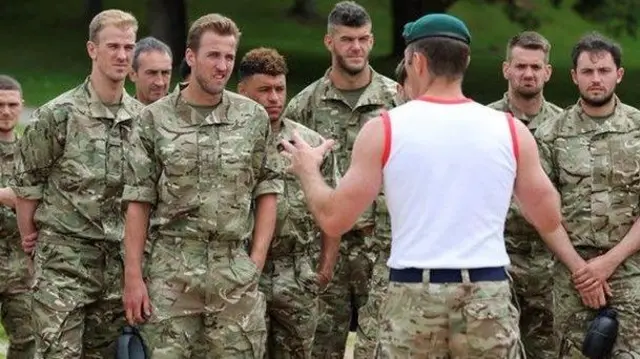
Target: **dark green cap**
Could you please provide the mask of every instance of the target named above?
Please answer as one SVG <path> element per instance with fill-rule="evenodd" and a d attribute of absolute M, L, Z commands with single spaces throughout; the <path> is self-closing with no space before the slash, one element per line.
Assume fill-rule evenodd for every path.
<path fill-rule="evenodd" d="M 438 13 L 439 14 L 429 14 L 422 17 L 415 21 L 407 23 L 404 27 L 403 36 L 407 45 L 419 39 L 431 37 L 445 37 L 455 39 L 463 42 L 467 44 L 471 44 L 471 35 L 465 23 L 459 19 L 451 15 Z"/>

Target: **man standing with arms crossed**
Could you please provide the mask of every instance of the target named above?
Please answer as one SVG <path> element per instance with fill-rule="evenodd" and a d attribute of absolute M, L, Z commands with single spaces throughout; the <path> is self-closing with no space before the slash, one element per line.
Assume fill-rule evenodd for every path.
<path fill-rule="evenodd" d="M 284 116 L 315 130 L 326 138 L 335 138 L 340 140 L 339 146 L 335 148 L 340 173 L 344 174 L 349 163 L 349 158 L 357 132 L 368 120 L 380 114 L 382 110 L 396 106 L 396 83 L 374 71 L 369 65 L 369 55 L 374 42 L 371 19 L 364 8 L 352 1 L 344 1 L 336 4 L 328 18 L 328 29 L 323 42 L 331 54 L 331 67 L 324 76 L 303 90 L 290 101 Z M 378 254 L 371 249 L 377 247 L 373 242 L 377 240 L 372 237 L 374 225 L 372 211 L 367 212 L 342 241 L 334 278 L 325 292 L 321 295 L 320 316 L 314 347 L 314 358 L 343 358 L 351 320 L 357 320 L 357 312 L 366 301 L 372 266 Z"/>
<path fill-rule="evenodd" d="M 278 213 L 275 232 L 268 256 L 260 287 L 267 297 L 267 317 L 268 329 L 267 346 L 268 358 L 274 359 L 285 358 L 312 359 L 312 349 L 318 316 L 318 294 L 326 286 L 333 276 L 333 269 L 339 248 L 339 238 L 325 238 L 320 236 L 319 230 L 306 206 L 299 182 L 293 175 L 286 173 L 284 166 L 280 169 L 284 178 L 284 193 L 278 197 Z M 290 140 L 295 129 L 309 143 L 320 145 L 323 139 L 319 134 L 301 125 L 281 116 L 286 99 L 286 83 L 287 67 L 284 57 L 273 49 L 259 48 L 250 51 L 243 57 L 239 65 L 239 93 L 248 97 L 264 106 L 268 113 L 274 138 Z M 335 155 L 328 152 L 321 168 L 324 178 L 335 185 L 338 176 Z M 312 253 L 316 240 L 323 240 L 319 264 L 314 269 Z"/>
<path fill-rule="evenodd" d="M 2 241 L 2 246 L 0 260 L 0 280 L 3 284 L 0 288 L 0 300 L 2 307 L 1 321 L 9 340 L 9 347 L 6 354 L 8 358 L 25 359 L 33 358 L 35 348 L 31 315 L 33 268 L 32 262 L 22 249 L 15 213 L 15 195 L 9 186 L 13 178 L 14 154 L 17 142 L 15 127 L 18 122 L 23 109 L 23 99 L 21 86 L 14 78 L 4 75 L 0 75 L 0 237 Z"/>
<path fill-rule="evenodd" d="M 520 330 L 527 358 L 551 359 L 557 356 L 554 345 L 553 330 L 553 305 L 552 294 L 553 258 L 535 230 L 519 212 L 516 204 L 513 201 L 508 212 L 505 227 L 506 248 L 509 255 L 511 264 L 509 271 L 512 278 L 516 301 L 520 310 Z M 525 124 L 533 133 L 538 126 L 561 112 L 561 108 L 545 100 L 543 93 L 544 86 L 550 78 L 552 70 L 549 61 L 550 43 L 541 35 L 532 31 L 525 31 L 511 38 L 507 44 L 506 59 L 503 64 L 503 74 L 508 83 L 508 89 L 503 98 L 487 106 L 500 111 L 510 113 Z"/>
<path fill-rule="evenodd" d="M 192 70 L 192 78 L 183 90 L 179 89 L 143 109 L 134 127 L 135 144 L 130 154 L 123 199 L 128 202 L 125 225 L 125 283 L 124 302 L 128 323 L 145 323 L 141 328 L 151 355 L 154 359 L 191 357 L 204 358 L 243 358 L 264 359 L 266 334 L 264 295 L 258 291 L 258 283 L 275 227 L 277 194 L 282 193 L 282 182 L 277 176 L 280 160 L 270 139 L 270 126 L 267 112 L 258 103 L 224 89 L 233 71 L 240 32 L 233 20 L 218 14 L 208 14 L 196 20 L 188 31 L 186 58 Z M 151 243 L 151 252 L 143 276 L 143 255 L 148 232 Z M 251 244 L 250 256 L 246 251 Z"/>
<path fill-rule="evenodd" d="M 403 35 L 407 43 L 405 58 L 409 84 L 421 96 L 370 121 L 362 128 L 355 143 L 350 167 L 335 190 L 324 184 L 317 167 L 323 155 L 334 144 L 332 139 L 313 149 L 297 135 L 294 144 L 283 141 L 284 155 L 291 160 L 290 170 L 299 177 L 311 212 L 328 235 L 336 236 L 348 231 L 377 196 L 383 183 L 392 225 L 392 240 L 388 297 L 381 309 L 381 323 L 376 354 L 378 358 L 422 357 L 519 358 L 517 313 L 511 302 L 511 294 L 505 267 L 510 262 L 503 242 L 504 222 L 514 188 L 520 206 L 556 255 L 575 273 L 586 265 L 571 245 L 562 225 L 557 193 L 541 167 L 534 139 L 527 126 L 509 116 L 474 102 L 464 96 L 461 85 L 469 60 L 471 38 L 465 24 L 457 18 L 443 14 L 430 14 L 406 25 Z M 594 281 L 583 291 L 593 306 L 604 303 L 603 282 Z"/>
<path fill-rule="evenodd" d="M 137 42 L 134 52 L 132 66 L 132 70 L 129 76 L 132 82 L 134 82 L 136 91 L 136 99 L 145 105 L 153 103 L 167 94 L 172 72 L 172 53 L 170 48 L 165 44 L 159 40 L 153 37 L 146 37 Z"/>
<path fill-rule="evenodd" d="M 15 167 L 18 223 L 25 252 L 34 254 L 36 276 L 33 297 L 33 324 L 36 330 L 36 358 L 101 358 L 114 356 L 114 342 L 124 322 L 121 298 L 123 214 L 121 203 L 123 184 L 124 155 L 127 151 L 132 119 L 143 106 L 124 91 L 124 82 L 130 70 L 136 39 L 137 21 L 131 14 L 118 10 L 105 10 L 94 17 L 89 26 L 88 54 L 92 61 L 92 72 L 81 85 L 48 102 L 36 111 L 18 144 Z"/>
<path fill-rule="evenodd" d="M 597 280 L 609 282 L 612 296 L 607 300 L 607 306 L 617 312 L 620 327 L 611 358 L 640 358 L 640 306 L 637 299 L 640 288 L 640 228 L 638 198 L 640 191 L 640 174 L 637 169 L 640 158 L 640 111 L 621 102 L 615 93 L 616 87 L 623 80 L 622 49 L 611 40 L 595 33 L 582 37 L 573 48 L 571 76 L 579 91 L 580 99 L 558 116 L 540 126 L 535 134 L 540 146 L 541 157 L 548 174 L 560 192 L 562 211 L 565 215 L 565 226 L 578 253 L 589 262 L 585 272 L 589 270 L 597 274 Z M 555 337 L 560 341 L 560 354 L 556 358 L 584 358 L 580 353 L 588 324 L 597 313 L 582 305 L 577 294 L 573 289 L 572 279 L 578 288 L 591 284 L 581 271 L 573 275 L 560 266 L 556 266 L 553 285 Z"/>

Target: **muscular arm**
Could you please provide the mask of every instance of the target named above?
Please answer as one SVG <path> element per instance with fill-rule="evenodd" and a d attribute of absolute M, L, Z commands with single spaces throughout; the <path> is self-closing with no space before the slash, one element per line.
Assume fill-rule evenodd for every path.
<path fill-rule="evenodd" d="M 322 230 L 330 237 L 339 237 L 350 229 L 359 217 L 371 204 L 375 199 L 381 187 L 382 181 L 382 156 L 384 137 L 382 122 L 380 117 L 367 122 L 360 131 L 354 143 L 351 165 L 334 190 L 326 184 L 321 173 L 317 169 L 298 174 L 306 197 L 308 206 Z"/>
<path fill-rule="evenodd" d="M 339 252 L 340 244 L 340 236 L 329 236 L 322 232 L 321 252 L 318 264 L 317 273 L 324 277 L 324 280 L 328 282 L 332 277 L 335 266 Z"/>
<path fill-rule="evenodd" d="M 520 149 L 514 192 L 517 202 L 525 217 L 536 229 L 549 249 L 573 272 L 584 266 L 585 262 L 574 249 L 562 224 L 562 219 L 559 194 L 542 168 L 535 140 L 525 125 L 519 121 L 515 121 Z"/>
<path fill-rule="evenodd" d="M 250 256 L 260 271 L 263 269 L 270 246 L 272 241 L 276 223 L 277 209 L 277 194 L 265 194 L 260 196 L 256 200 L 256 205 L 255 224 L 253 234 Z"/>

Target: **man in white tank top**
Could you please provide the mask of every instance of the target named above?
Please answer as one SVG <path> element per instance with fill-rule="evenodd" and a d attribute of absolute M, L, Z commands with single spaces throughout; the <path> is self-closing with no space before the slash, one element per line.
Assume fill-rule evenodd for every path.
<path fill-rule="evenodd" d="M 328 235 L 337 236 L 348 230 L 375 198 L 383 183 L 391 219 L 392 237 L 389 284 L 386 301 L 382 304 L 376 351 L 376 358 L 520 358 L 518 314 L 512 303 L 505 268 L 509 263 L 503 236 L 505 218 L 513 193 L 524 215 L 534 226 L 552 252 L 574 273 L 587 265 L 574 250 L 562 225 L 558 194 L 541 166 L 535 141 L 525 125 L 502 112 L 491 109 L 464 97 L 461 85 L 469 60 L 470 33 L 459 19 L 443 14 L 431 14 L 405 26 L 404 36 L 406 41 L 405 60 L 409 84 L 420 97 L 367 122 L 359 133 L 353 148 L 351 165 L 335 190 L 325 184 L 318 169 L 323 155 L 334 143 L 330 139 L 315 149 L 294 136 L 295 143 L 282 142 L 291 163 L 290 169 L 300 180 L 310 209 L 319 224 Z M 595 279 L 595 274 L 585 271 L 591 278 L 581 292 L 584 302 L 595 308 L 605 302 L 603 284 Z"/>

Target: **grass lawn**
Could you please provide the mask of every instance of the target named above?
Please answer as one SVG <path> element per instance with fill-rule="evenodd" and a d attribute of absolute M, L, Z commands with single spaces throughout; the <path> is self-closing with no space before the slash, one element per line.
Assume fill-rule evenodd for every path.
<path fill-rule="evenodd" d="M 89 64 L 84 45 L 87 34 L 83 2 L 74 0 L 60 0 L 54 3 L 43 0 L 34 0 L 27 2 L 13 3 L 0 14 L 5 31 L 0 31 L 0 41 L 5 44 L 4 55 L 0 59 L 0 69 L 17 77 L 23 84 L 27 103 L 35 107 L 80 82 L 88 74 Z M 285 17 L 284 13 L 292 0 L 274 0 L 258 2 L 251 0 L 237 0 L 229 2 L 188 2 L 190 21 L 207 12 L 219 12 L 231 17 L 237 22 L 243 33 L 238 56 L 255 46 L 274 46 L 287 56 L 291 71 L 289 79 L 290 96 L 321 75 L 328 65 L 328 56 L 322 44 L 322 37 L 326 29 L 322 21 L 313 25 L 301 25 Z M 505 87 L 500 71 L 504 45 L 511 35 L 522 29 L 508 21 L 500 5 L 489 5 L 475 0 L 460 0 L 451 8 L 451 13 L 459 16 L 467 22 L 473 35 L 472 63 L 465 84 L 466 93 L 480 102 L 488 102 L 500 97 Z M 576 100 L 575 88 L 569 78 L 570 61 L 569 56 L 571 46 L 581 34 L 598 27 L 585 22 L 570 10 L 571 2 L 567 2 L 560 10 L 552 8 L 541 0 L 535 10 L 543 19 L 543 26 L 539 31 L 553 43 L 552 56 L 554 75 L 546 91 L 547 98 L 565 107 Z M 376 38 L 372 63 L 382 73 L 391 75 L 397 60 L 389 58 L 391 43 L 391 21 L 389 0 L 359 0 L 369 11 L 373 19 Z M 619 39 L 625 50 L 625 65 L 628 71 L 619 91 L 620 96 L 631 104 L 640 106 L 640 102 L 627 95 L 640 75 L 636 69 L 640 67 L 640 48 L 635 40 L 624 37 Z M 145 22 L 145 2 L 133 2 L 126 0 L 104 0 L 105 7 L 121 8 L 132 12 L 141 20 L 140 37 L 149 34 Z M 335 1 L 318 0 L 320 12 L 326 15 Z M 229 88 L 236 88 L 233 80 Z M 6 31 L 13 28 L 20 31 Z"/>

